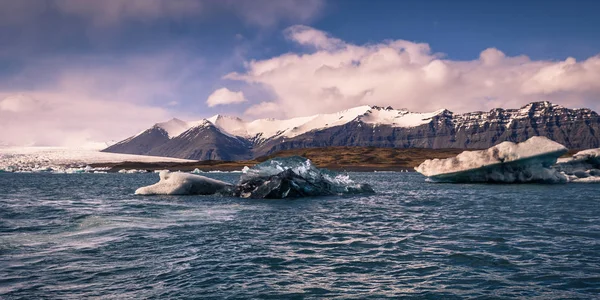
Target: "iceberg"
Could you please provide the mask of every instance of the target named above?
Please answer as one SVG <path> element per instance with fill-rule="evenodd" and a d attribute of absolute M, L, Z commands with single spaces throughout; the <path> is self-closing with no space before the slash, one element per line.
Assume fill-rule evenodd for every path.
<path fill-rule="evenodd" d="M 134 192 L 139 195 L 154 195 L 158 194 L 175 195 L 206 195 L 219 194 L 244 198 L 263 199 L 276 199 L 363 193 L 374 193 L 373 189 L 367 184 L 358 184 L 354 182 L 346 175 L 338 174 L 325 170 L 319 170 L 306 158 L 296 156 L 284 158 L 275 158 L 256 165 L 251 168 L 244 167 L 242 175 L 237 185 L 234 185 L 199 175 L 186 173 L 172 173 L 168 171 L 159 172 L 160 181 L 153 185 L 140 188 Z"/>
<path fill-rule="evenodd" d="M 275 199 L 346 194 L 369 193 L 374 193 L 374 190 L 367 184 L 359 184 L 355 183 L 346 175 L 337 174 L 324 169 L 320 170 L 313 165 L 310 160 L 299 156 L 291 156 L 293 157 L 275 158 L 256 165 L 250 168 L 244 168 L 243 173 L 235 190 L 235 195 L 244 198 L 264 198 Z"/>
<path fill-rule="evenodd" d="M 569 181 L 567 176 L 552 167 L 560 156 L 566 153 L 568 149 L 562 145 L 546 138 L 535 136 L 521 143 L 503 142 L 486 150 L 472 151 L 465 151 L 453 158 L 427 160 L 414 169 L 427 177 L 431 182 L 482 182 L 515 183 L 537 182 L 556 183 Z"/>
<path fill-rule="evenodd" d="M 590 149 L 581 151 L 577 153 L 570 158 L 565 158 L 559 159 L 557 163 L 553 168 L 565 175 L 569 182 L 584 183 L 600 182 L 600 148 Z"/>
<path fill-rule="evenodd" d="M 231 194 L 233 186 L 228 183 L 203 176 L 185 173 L 165 171 L 161 171 L 159 174 L 160 181 L 156 184 L 139 188 L 135 192 L 135 194 L 140 195 L 209 195 L 222 193 L 223 194 Z"/>

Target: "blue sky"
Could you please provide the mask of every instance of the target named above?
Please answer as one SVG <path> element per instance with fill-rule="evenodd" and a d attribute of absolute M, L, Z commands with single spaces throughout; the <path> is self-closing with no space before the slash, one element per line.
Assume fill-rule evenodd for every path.
<path fill-rule="evenodd" d="M 358 43 L 375 42 L 386 39 L 402 39 L 429 43 L 431 47 L 447 54 L 452 59 L 475 59 L 484 48 L 495 47 L 510 55 L 526 54 L 534 59 L 563 59 L 569 56 L 581 59 L 596 55 L 600 46 L 599 32 L 600 28 L 600 20 L 597 16 L 600 6 L 600 2 L 591 0 L 567 1 L 558 1 L 554 0 L 542 1 L 531 0 L 527 1 L 480 1 L 470 0 L 450 1 L 437 0 L 431 1 L 336 1 L 331 3 L 330 14 L 316 21 L 314 27 L 327 31 L 344 40 Z"/>
<path fill-rule="evenodd" d="M 74 140 L 121 138 L 120 131 L 130 128 L 135 131 L 162 118 L 176 116 L 186 119 L 206 117 L 217 113 L 234 114 L 247 118 L 280 116 L 284 117 L 332 111 L 362 104 L 382 104 L 413 109 L 432 109 L 446 107 L 459 112 L 496 106 L 515 107 L 532 100 L 550 100 L 568 106 L 585 106 L 598 109 L 597 57 L 600 52 L 600 2 L 591 0 L 569 1 L 447 1 L 269 0 L 244 1 L 176 0 L 25 0 L 0 2 L 0 118 L 0 126 L 21 135 L 15 123 L 29 116 L 28 125 L 49 117 L 46 107 L 53 107 L 55 116 L 68 113 L 63 107 L 80 107 L 78 111 L 97 110 L 82 117 L 125 121 L 120 126 L 91 121 L 82 133 L 78 124 L 60 123 L 53 127 L 57 133 L 76 131 Z M 323 67 L 337 68 L 349 62 L 358 68 L 329 74 L 325 79 L 337 78 L 320 87 L 324 79 L 313 75 Z M 397 66 L 380 72 L 364 66 L 380 58 L 380 67 Z M 506 83 L 504 78 L 526 73 L 520 80 L 531 84 Z M 216 105 L 208 105 L 206 101 L 215 91 L 224 88 L 229 92 L 217 94 Z M 495 74 L 481 83 L 460 78 L 481 78 L 482 74 Z M 403 52 L 410 56 L 408 65 L 397 64 Z M 410 76 L 429 69 L 429 80 Z M 408 83 L 411 91 L 403 94 L 394 88 Z M 485 49 L 492 62 L 485 64 L 482 54 Z M 39 139 L 33 135 L 27 142 L 37 144 Z M 129 116 L 128 110 L 138 111 L 139 117 Z M 509 89 L 520 89 L 519 93 L 503 93 Z M 100 116 L 101 110 L 114 117 Z M 398 46 L 393 41 L 410 42 Z M 359 82 L 349 87 L 343 82 Z M 482 85 L 491 88 L 482 92 Z"/>

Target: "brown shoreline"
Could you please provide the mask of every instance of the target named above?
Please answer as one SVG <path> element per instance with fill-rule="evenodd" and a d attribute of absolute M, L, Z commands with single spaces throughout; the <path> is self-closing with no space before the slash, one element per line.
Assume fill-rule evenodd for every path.
<path fill-rule="evenodd" d="M 311 159 L 315 166 L 337 171 L 365 172 L 382 171 L 396 171 L 400 172 L 413 171 L 415 167 L 427 159 L 440 158 L 440 159 L 452 157 L 466 150 L 464 149 L 435 149 L 407 148 L 401 149 L 393 148 L 357 147 L 328 147 L 326 148 L 309 148 L 286 150 L 267 156 L 245 161 L 198 161 L 181 163 L 167 162 L 148 163 L 136 162 L 125 162 L 113 163 L 91 164 L 90 167 L 110 167 L 109 172 L 117 172 L 124 169 L 132 169 L 153 171 L 158 170 L 184 171 L 188 172 L 197 169 L 204 171 L 239 171 L 245 166 L 251 166 L 274 157 L 285 157 L 297 155 Z M 565 156 L 571 156 L 579 150 L 570 150 Z"/>

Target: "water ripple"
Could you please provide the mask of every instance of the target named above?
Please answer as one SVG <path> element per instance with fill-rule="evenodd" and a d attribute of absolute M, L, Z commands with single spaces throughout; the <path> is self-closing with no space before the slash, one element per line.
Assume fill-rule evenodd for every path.
<path fill-rule="evenodd" d="M 108 174 L 104 176 L 86 175 L 0 174 L 0 298 L 13 299 L 57 298 L 64 299 L 185 298 L 276 299 L 299 298 L 356 299 L 413 298 L 453 299 L 472 298 L 564 298 L 591 299 L 600 294 L 600 206 L 597 197 L 600 185 L 468 185 L 426 184 L 418 174 L 396 173 L 352 173 L 357 181 L 371 183 L 379 193 L 365 196 L 327 197 L 284 201 L 246 200 L 221 197 L 132 196 L 134 188 L 155 182 L 154 174 Z M 236 174 L 213 174 L 218 179 L 235 182 Z"/>

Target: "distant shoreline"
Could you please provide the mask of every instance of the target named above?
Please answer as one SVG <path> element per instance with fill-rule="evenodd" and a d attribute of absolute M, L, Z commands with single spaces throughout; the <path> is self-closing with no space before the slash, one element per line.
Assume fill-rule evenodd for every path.
<path fill-rule="evenodd" d="M 115 172 L 132 169 L 153 171 L 160 170 L 182 171 L 189 172 L 197 169 L 204 172 L 213 171 L 240 171 L 245 165 L 249 167 L 274 157 L 301 156 L 308 158 L 318 167 L 338 171 L 361 172 L 386 171 L 411 172 L 424 160 L 432 158 L 447 158 L 459 154 L 464 149 L 454 149 L 388 148 L 364 147 L 327 147 L 325 148 L 306 148 L 281 151 L 271 155 L 251 160 L 237 161 L 200 161 L 179 163 L 175 162 L 155 162 L 151 163 L 139 162 L 99 163 L 89 165 L 93 167 L 108 167 L 110 172 Z"/>
<path fill-rule="evenodd" d="M 190 172 L 197 169 L 203 172 L 218 171 L 228 172 L 235 171 L 241 171 L 246 166 L 250 167 L 260 162 L 256 161 L 224 162 L 217 161 L 217 163 L 205 164 L 201 161 L 192 163 L 164 163 L 158 162 L 154 163 L 132 162 L 110 163 L 103 163 L 89 164 L 94 168 L 110 168 L 107 172 L 117 172 L 121 170 L 147 170 L 149 171 L 164 170 Z M 400 167 L 394 166 L 365 166 L 357 165 L 353 166 L 337 165 L 315 165 L 318 167 L 335 171 L 358 172 L 390 171 L 399 172 L 414 172 L 413 168 Z"/>
<path fill-rule="evenodd" d="M 304 148 L 281 151 L 271 155 L 252 160 L 238 161 L 215 161 L 211 160 L 205 161 L 181 162 L 133 162 L 101 163 L 89 164 L 93 168 L 104 167 L 110 168 L 107 172 L 117 172 L 121 170 L 146 170 L 150 171 L 165 170 L 190 172 L 196 169 L 204 172 L 215 171 L 240 171 L 245 166 L 249 167 L 274 157 L 282 157 L 298 155 L 308 158 L 318 167 L 337 171 L 360 172 L 387 171 L 406 172 L 413 172 L 415 167 L 428 159 L 440 158 L 440 159 L 452 157 L 464 151 L 477 150 L 475 149 L 434 149 L 412 148 L 387 148 L 365 147 L 327 147 L 325 148 Z M 571 150 L 564 156 L 570 156 L 580 150 Z"/>

